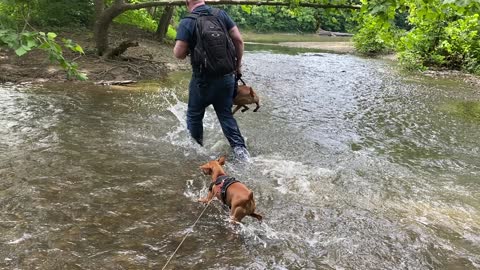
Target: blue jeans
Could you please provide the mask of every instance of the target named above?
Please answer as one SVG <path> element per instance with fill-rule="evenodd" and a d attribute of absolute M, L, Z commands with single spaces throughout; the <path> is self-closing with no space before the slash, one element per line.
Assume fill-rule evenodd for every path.
<path fill-rule="evenodd" d="M 232 114 L 232 110 L 234 91 L 234 86 L 235 82 L 234 75 L 227 75 L 216 78 L 205 78 L 193 72 L 189 87 L 189 96 L 187 114 L 187 127 L 192 137 L 201 145 L 203 145 L 203 121 L 205 110 L 209 105 L 213 105 L 213 107 L 219 120 L 222 130 L 229 143 L 232 148 L 239 146 L 245 147 L 245 143 L 239 129 L 236 121 Z"/>

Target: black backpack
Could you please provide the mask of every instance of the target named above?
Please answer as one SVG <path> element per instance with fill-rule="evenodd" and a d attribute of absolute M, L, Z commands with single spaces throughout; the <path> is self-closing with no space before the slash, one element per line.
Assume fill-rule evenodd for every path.
<path fill-rule="evenodd" d="M 236 67 L 236 55 L 235 48 L 224 23 L 218 16 L 220 9 L 213 8 L 210 10 L 199 13 L 193 13 L 187 16 L 196 20 L 194 37 L 195 41 L 195 46 L 192 54 L 191 63 L 195 70 L 203 75 L 214 77 L 222 76 L 233 72 Z"/>

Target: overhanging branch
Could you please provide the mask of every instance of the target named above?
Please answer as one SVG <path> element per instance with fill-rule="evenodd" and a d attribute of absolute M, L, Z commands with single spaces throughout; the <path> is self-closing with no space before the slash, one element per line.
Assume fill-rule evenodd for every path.
<path fill-rule="evenodd" d="M 264 1 L 233 0 L 207 0 L 205 4 L 212 5 L 243 5 L 266 6 L 291 6 L 292 4 L 288 2 Z M 160 6 L 181 6 L 185 5 L 185 2 L 181 0 L 176 0 L 174 1 L 158 1 L 141 3 L 133 4 L 126 4 L 122 6 L 122 10 L 130 10 Z M 360 9 L 360 5 L 336 4 L 331 4 L 309 3 L 304 3 L 300 2 L 297 6 L 304 7 L 318 8 L 339 9 Z"/>

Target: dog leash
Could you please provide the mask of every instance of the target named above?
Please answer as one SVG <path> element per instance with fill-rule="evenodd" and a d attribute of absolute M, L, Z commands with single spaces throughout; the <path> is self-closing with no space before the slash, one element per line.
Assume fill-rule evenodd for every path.
<path fill-rule="evenodd" d="M 169 258 L 166 263 L 163 267 L 162 270 L 164 270 L 170 262 L 171 260 L 175 255 L 185 240 L 193 229 L 194 227 L 200 219 L 210 204 L 213 199 L 207 203 L 207 204 L 197 219 L 193 224 L 190 229 L 183 238 L 173 253 Z M 214 195 L 215 197 L 215 194 Z"/>
<path fill-rule="evenodd" d="M 238 81 L 238 80 L 242 82 L 243 85 L 247 85 L 246 84 L 242 78 L 240 76 L 237 81 Z"/>

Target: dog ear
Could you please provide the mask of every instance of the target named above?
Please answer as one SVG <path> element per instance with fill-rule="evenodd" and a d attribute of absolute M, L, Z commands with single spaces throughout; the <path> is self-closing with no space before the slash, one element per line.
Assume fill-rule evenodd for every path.
<path fill-rule="evenodd" d="M 251 97 L 254 97 L 255 95 L 254 91 L 253 91 L 252 87 L 249 87 L 250 91 L 251 92 L 249 92 Z"/>
<path fill-rule="evenodd" d="M 212 174 L 212 170 L 208 162 L 207 164 L 205 164 L 201 166 L 200 165 L 200 169 L 204 172 L 204 174 L 210 175 Z"/>
<path fill-rule="evenodd" d="M 217 161 L 219 162 L 219 164 L 223 166 L 225 163 L 225 156 L 221 156 Z"/>

